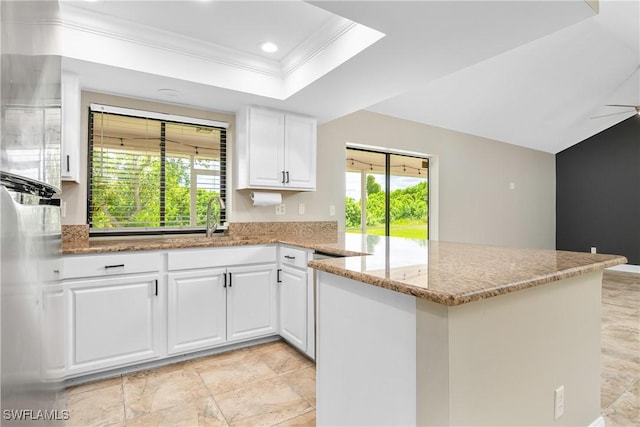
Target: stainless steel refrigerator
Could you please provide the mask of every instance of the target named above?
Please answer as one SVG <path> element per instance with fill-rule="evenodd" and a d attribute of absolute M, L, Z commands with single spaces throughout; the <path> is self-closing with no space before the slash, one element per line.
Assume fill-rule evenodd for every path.
<path fill-rule="evenodd" d="M 56 45 L 59 39 L 55 31 L 59 10 L 57 1 L 4 1 L 0 2 L 1 34 L 1 61 L 0 196 L 0 348 L 2 425 L 60 425 L 68 415 L 60 398 L 64 368 L 64 327 L 62 290 L 56 278 L 60 259 L 60 209 L 55 196 L 60 190 L 61 112 L 60 97 L 61 61 Z"/>

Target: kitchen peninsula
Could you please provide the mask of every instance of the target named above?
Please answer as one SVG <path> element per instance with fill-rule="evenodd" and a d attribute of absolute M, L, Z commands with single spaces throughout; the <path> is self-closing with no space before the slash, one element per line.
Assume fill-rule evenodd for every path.
<path fill-rule="evenodd" d="M 600 300 L 603 269 L 627 262 L 622 256 L 544 250 L 520 249 L 368 236 L 360 237 L 362 251 L 372 255 L 309 262 L 318 275 L 317 425 L 600 425 L 600 416 Z"/>

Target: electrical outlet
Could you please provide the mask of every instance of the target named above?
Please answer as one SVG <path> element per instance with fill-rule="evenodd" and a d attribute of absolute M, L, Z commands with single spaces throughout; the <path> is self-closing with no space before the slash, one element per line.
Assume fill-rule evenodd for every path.
<path fill-rule="evenodd" d="M 509 185 L 509 189 L 511 190 L 515 190 L 515 182 L 510 182 Z"/>
<path fill-rule="evenodd" d="M 564 386 L 559 386 L 554 392 L 554 420 L 559 419 L 564 413 Z"/>
<path fill-rule="evenodd" d="M 335 207 L 335 205 L 330 205 L 329 208 L 329 215 L 331 216 L 335 216 L 336 212 Z"/>
<path fill-rule="evenodd" d="M 298 210 L 299 215 L 304 215 L 305 213 L 305 204 L 303 203 L 299 203 Z"/>
<path fill-rule="evenodd" d="M 286 213 L 286 208 L 284 203 L 280 203 L 282 204 L 276 205 L 275 210 L 275 214 L 278 215 L 285 215 Z"/>
<path fill-rule="evenodd" d="M 597 252 L 597 247 L 593 246 L 590 249 L 590 250 L 592 254 L 596 254 Z"/>

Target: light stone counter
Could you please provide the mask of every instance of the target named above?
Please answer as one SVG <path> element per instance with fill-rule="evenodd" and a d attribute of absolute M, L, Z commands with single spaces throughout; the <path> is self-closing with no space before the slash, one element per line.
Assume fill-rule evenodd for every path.
<path fill-rule="evenodd" d="M 338 245 L 342 250 L 359 251 L 373 255 L 315 261 L 308 263 L 312 268 L 355 280 L 450 306 L 458 305 L 545 284 L 626 263 L 626 258 L 621 256 L 560 251 L 511 248 L 374 236 L 352 235 L 346 234 Z"/>

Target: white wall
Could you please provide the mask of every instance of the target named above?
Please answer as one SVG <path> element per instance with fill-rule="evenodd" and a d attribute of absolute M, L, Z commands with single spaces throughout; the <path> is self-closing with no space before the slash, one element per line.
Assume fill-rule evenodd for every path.
<path fill-rule="evenodd" d="M 274 207 L 252 207 L 248 190 L 229 191 L 230 222 L 338 220 L 338 230 L 344 230 L 345 146 L 350 143 L 414 152 L 434 156 L 431 166 L 437 165 L 438 176 L 432 176 L 430 191 L 431 225 L 437 222 L 437 231 L 432 228 L 431 237 L 437 236 L 440 240 L 553 249 L 555 245 L 555 162 L 554 155 L 499 142 L 365 111 L 361 111 L 318 126 L 318 176 L 316 192 L 283 192 L 283 202 L 286 206 L 286 215 L 276 216 Z M 233 162 L 232 152 L 235 118 L 233 114 L 208 112 L 88 92 L 82 92 L 82 111 L 81 184 L 63 183 L 63 199 L 67 204 L 67 216 L 62 220 L 64 224 L 86 224 L 87 105 L 92 102 L 156 111 L 160 108 L 165 112 L 230 122 L 228 139 L 229 161 Z M 305 215 L 298 215 L 298 203 L 305 203 Z M 336 216 L 329 216 L 329 207 L 335 205 Z M 515 183 L 515 190 L 509 190 L 509 182 Z"/>

